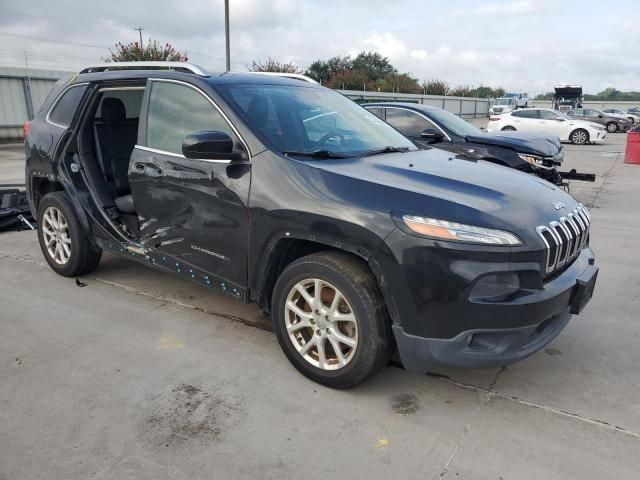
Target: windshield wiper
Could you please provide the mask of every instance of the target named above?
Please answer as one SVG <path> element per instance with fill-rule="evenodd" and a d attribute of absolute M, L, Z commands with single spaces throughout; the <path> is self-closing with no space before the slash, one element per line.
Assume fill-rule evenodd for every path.
<path fill-rule="evenodd" d="M 287 156 L 299 156 L 320 158 L 333 159 L 341 159 L 352 158 L 352 156 L 338 153 L 327 150 L 302 151 L 285 150 L 281 153 Z"/>
<path fill-rule="evenodd" d="M 390 153 L 405 152 L 406 152 L 410 149 L 407 147 L 399 147 L 387 146 L 381 149 L 368 151 L 363 153 L 362 156 L 368 156 L 384 154 Z"/>

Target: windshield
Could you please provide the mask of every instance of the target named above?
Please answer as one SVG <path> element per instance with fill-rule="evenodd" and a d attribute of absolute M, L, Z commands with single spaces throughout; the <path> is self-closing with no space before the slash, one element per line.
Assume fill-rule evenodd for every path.
<path fill-rule="evenodd" d="M 493 105 L 507 105 L 507 106 L 512 104 L 512 99 L 510 98 L 497 98 L 492 101 Z"/>
<path fill-rule="evenodd" d="M 445 110 L 437 109 L 429 109 L 426 113 L 428 116 L 437 122 L 442 126 L 457 135 L 464 137 L 468 135 L 475 135 L 482 134 L 483 132 L 466 121 L 459 117 Z"/>
<path fill-rule="evenodd" d="M 325 157 L 330 153 L 345 155 L 353 155 L 391 147 L 395 149 L 417 150 L 412 142 L 374 115 L 342 95 L 329 89 L 303 86 L 257 84 L 259 85 L 224 85 L 220 87 L 221 94 L 244 118 L 250 127 L 262 138 L 280 152 L 289 152 L 312 153 L 322 151 Z"/>

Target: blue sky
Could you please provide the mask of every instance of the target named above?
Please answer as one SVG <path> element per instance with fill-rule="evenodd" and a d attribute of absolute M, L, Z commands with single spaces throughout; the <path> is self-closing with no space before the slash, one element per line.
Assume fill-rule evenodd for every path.
<path fill-rule="evenodd" d="M 482 84 L 536 93 L 550 90 L 555 83 L 579 83 L 592 94 L 611 86 L 626 90 L 640 90 L 640 12 L 638 0 L 601 1 L 499 0 L 486 1 L 380 0 L 357 1 L 319 0 L 230 0 L 232 33 L 232 70 L 245 70 L 252 60 L 270 57 L 285 61 L 291 60 L 304 67 L 317 58 L 356 53 L 361 50 L 374 50 L 388 56 L 401 71 L 408 71 L 420 79 L 441 78 L 453 86 Z M 135 26 L 144 25 L 144 39 L 151 37 L 188 51 L 191 60 L 216 71 L 224 68 L 224 45 L 222 0 L 113 0 L 109 2 L 90 2 L 75 0 L 32 0 L 23 3 L 7 1 L 0 9 L 0 65 L 22 66 L 25 62 L 25 52 L 31 66 L 71 70 L 98 61 L 116 41 L 136 40 Z"/>

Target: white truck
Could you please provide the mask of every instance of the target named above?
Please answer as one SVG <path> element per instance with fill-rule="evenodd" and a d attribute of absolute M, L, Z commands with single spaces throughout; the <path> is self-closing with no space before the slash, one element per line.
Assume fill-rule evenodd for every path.
<path fill-rule="evenodd" d="M 519 108 L 527 108 L 529 100 L 528 94 L 524 93 L 506 93 L 503 97 L 492 99 L 490 102 L 489 115 L 499 115 L 511 112 Z"/>
<path fill-rule="evenodd" d="M 516 107 L 519 108 L 528 108 L 529 104 L 528 105 L 529 99 L 528 94 L 526 93 L 517 92 L 513 92 L 511 93 L 507 93 L 503 96 L 506 98 L 514 98 L 516 103 Z"/>

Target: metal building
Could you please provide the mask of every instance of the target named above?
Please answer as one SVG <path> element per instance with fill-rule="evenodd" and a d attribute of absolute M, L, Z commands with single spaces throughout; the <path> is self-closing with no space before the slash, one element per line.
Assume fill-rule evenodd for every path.
<path fill-rule="evenodd" d="M 52 87 L 58 79 L 71 73 L 62 71 L 5 67 L 0 67 L 0 141 L 22 140 L 22 127 L 24 122 L 33 118 L 34 113 L 38 111 Z"/>

